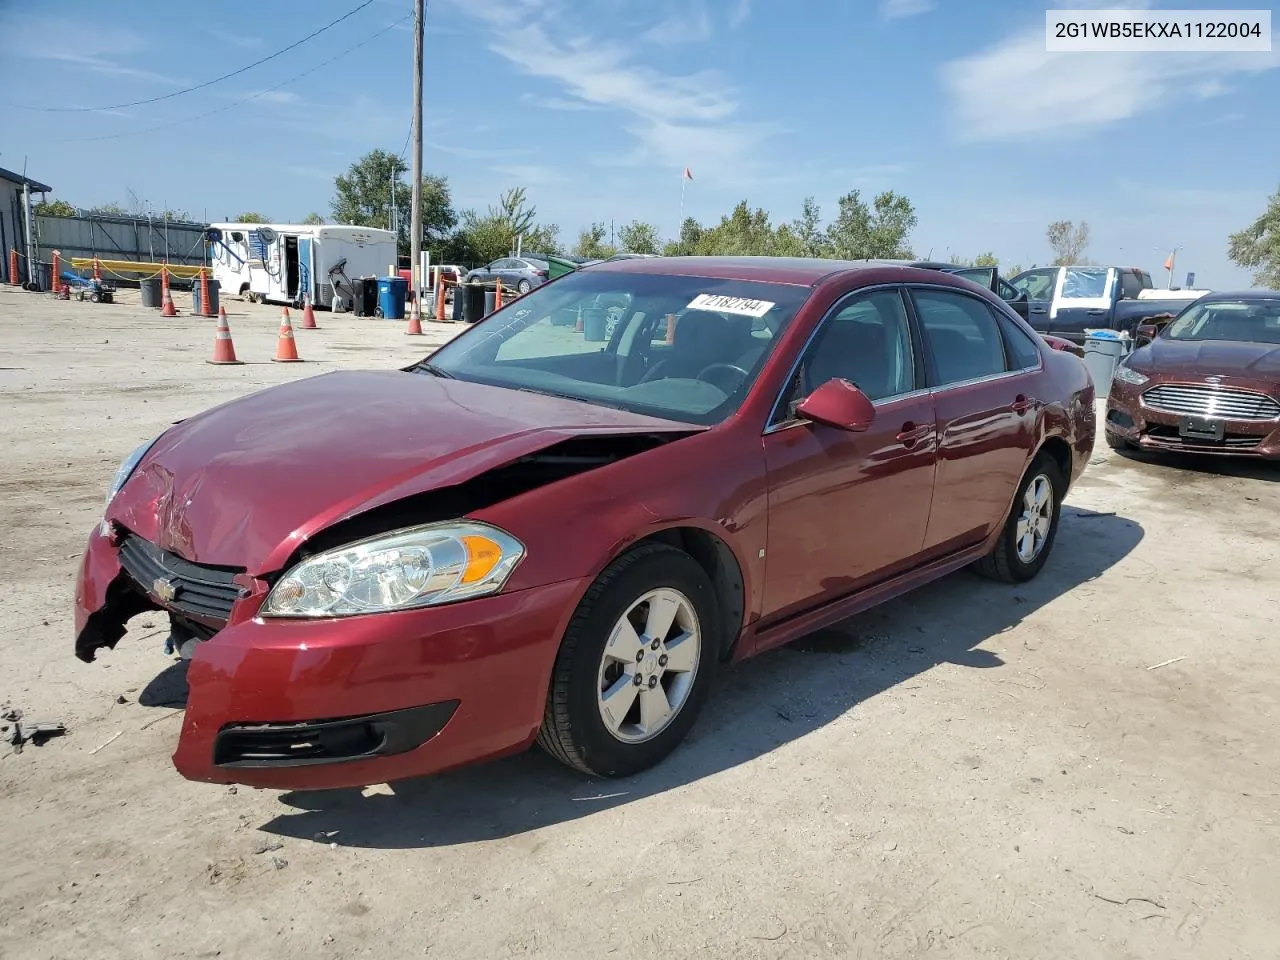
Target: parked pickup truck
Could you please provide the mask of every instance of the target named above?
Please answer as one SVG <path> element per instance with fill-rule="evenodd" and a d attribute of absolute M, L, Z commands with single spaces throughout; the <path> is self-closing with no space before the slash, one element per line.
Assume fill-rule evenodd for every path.
<path fill-rule="evenodd" d="M 1206 291 L 1155 291 L 1149 274 L 1138 268 L 1107 266 L 1056 266 L 1027 270 L 1009 279 L 1008 285 L 1021 301 L 1025 297 L 1027 319 L 1038 332 L 1084 344 L 1086 328 L 1105 328 L 1134 334 L 1138 325 L 1155 319 L 1172 317 Z"/>

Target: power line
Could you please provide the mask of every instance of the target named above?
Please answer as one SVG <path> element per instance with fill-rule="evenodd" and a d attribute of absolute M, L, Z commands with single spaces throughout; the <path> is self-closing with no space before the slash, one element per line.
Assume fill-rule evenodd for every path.
<path fill-rule="evenodd" d="M 83 142 L 119 139 L 144 134 L 203 119 L 257 99 L 303 78 L 366 45 L 413 17 L 412 13 L 402 17 L 361 41 L 326 60 L 269 88 L 203 113 L 181 118 L 149 127 L 122 133 L 80 138 L 58 138 L 53 142 Z"/>
<path fill-rule="evenodd" d="M 174 98 L 196 91 L 237 76 L 278 57 L 298 47 L 332 28 L 372 4 L 376 0 L 367 0 L 356 7 L 305 37 L 269 55 L 229 73 L 187 88 L 159 96 L 115 105 L 94 107 L 45 107 L 10 103 L 9 106 L 31 111 L 46 112 L 95 112 L 120 109 L 151 104 Z"/>

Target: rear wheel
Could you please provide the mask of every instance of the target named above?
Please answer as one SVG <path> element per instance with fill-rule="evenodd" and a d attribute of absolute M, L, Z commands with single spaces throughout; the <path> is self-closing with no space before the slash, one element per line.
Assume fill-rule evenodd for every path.
<path fill-rule="evenodd" d="M 713 587 L 706 573 L 688 554 L 667 545 L 645 545 L 619 558 L 602 573 L 583 598 L 565 634 L 555 662 L 543 723 L 536 741 L 554 758 L 589 775 L 626 776 L 651 767 L 666 757 L 685 738 L 709 692 L 718 657 L 719 622 Z"/>
<path fill-rule="evenodd" d="M 519 294 L 523 295 L 528 293 L 531 289 L 531 283 L 526 279 L 521 279 L 517 285 L 517 290 Z"/>
<path fill-rule="evenodd" d="M 1047 560 L 1055 540 L 1060 518 L 1060 505 L 1066 484 L 1060 467 L 1049 455 L 1040 453 L 1022 479 L 1019 490 L 1003 530 L 992 551 L 976 564 L 977 571 L 987 577 L 1010 583 L 1026 582 L 1036 576 Z"/>

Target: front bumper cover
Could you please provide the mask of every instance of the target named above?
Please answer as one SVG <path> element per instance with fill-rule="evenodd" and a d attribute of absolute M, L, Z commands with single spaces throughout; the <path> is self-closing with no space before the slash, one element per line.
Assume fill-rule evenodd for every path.
<path fill-rule="evenodd" d="M 233 606 L 228 624 L 194 650 L 188 672 L 189 698 L 173 764 L 190 780 L 290 789 L 314 789 L 360 786 L 427 774 L 527 749 L 542 720 L 548 681 L 560 639 L 587 583 L 575 580 L 433 608 L 323 620 L 269 620 L 256 616 L 268 587 L 259 581 Z M 81 659 L 92 659 L 96 647 L 113 646 L 123 633 L 125 620 L 143 610 L 165 607 L 130 582 L 109 539 L 95 530 L 85 552 L 76 589 L 76 650 Z"/>

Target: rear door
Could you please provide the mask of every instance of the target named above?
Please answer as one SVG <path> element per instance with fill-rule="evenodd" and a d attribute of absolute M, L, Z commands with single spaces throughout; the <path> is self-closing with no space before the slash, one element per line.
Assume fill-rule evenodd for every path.
<path fill-rule="evenodd" d="M 976 296 L 951 288 L 912 286 L 911 299 L 925 342 L 925 356 L 938 433 L 938 467 L 924 547 L 929 558 L 945 555 L 982 541 L 995 525 L 1002 523 L 1034 442 L 1036 420 L 1041 403 L 1033 391 L 1042 361 L 1038 348 L 1020 328 L 1003 318 L 1023 340 L 1007 342 L 995 309 Z"/>
<path fill-rule="evenodd" d="M 762 618 L 775 622 L 836 599 L 914 565 L 925 538 L 937 459 L 932 398 L 923 384 L 924 372 L 901 289 L 895 286 L 852 293 L 831 309 L 809 342 L 763 436 L 769 483 L 768 545 Z M 869 431 L 854 433 L 796 418 L 795 405 L 816 387 L 837 376 L 853 382 L 873 400 L 877 414 Z"/>

